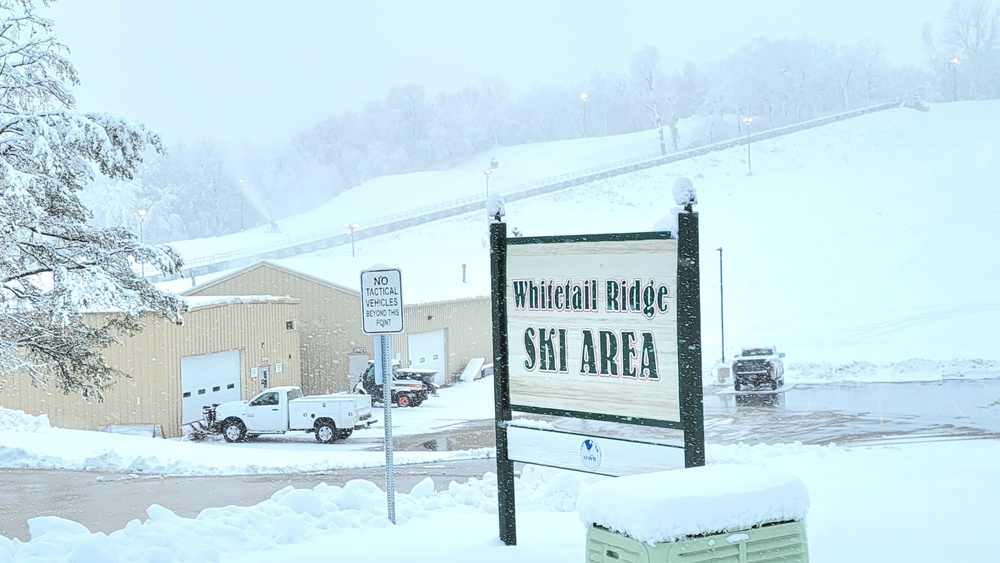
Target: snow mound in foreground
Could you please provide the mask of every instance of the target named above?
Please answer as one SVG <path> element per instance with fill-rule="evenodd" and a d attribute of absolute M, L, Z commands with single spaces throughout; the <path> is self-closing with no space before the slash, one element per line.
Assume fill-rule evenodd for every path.
<path fill-rule="evenodd" d="M 273 548 L 277 545 L 298 544 L 332 533 L 366 527 L 389 528 L 385 492 L 369 480 L 351 480 L 342 487 L 322 483 L 311 489 L 284 488 L 273 494 L 270 499 L 249 507 L 232 506 L 206 509 L 194 518 L 182 517 L 159 505 L 148 507 L 146 521 L 133 520 L 122 529 L 110 534 L 91 533 L 83 524 L 52 516 L 34 518 L 28 521 L 31 540 L 27 542 L 0 537 L 0 562 L 9 554 L 16 560 L 73 561 L 77 563 L 106 563 L 114 561 L 219 561 L 222 555 Z M 396 522 L 402 524 L 414 519 L 425 518 L 440 510 L 496 514 L 497 510 L 496 474 L 488 473 L 481 479 L 473 478 L 464 483 L 451 482 L 445 490 L 437 491 L 430 477 L 414 486 L 410 494 L 396 494 Z M 580 491 L 589 483 L 603 478 L 529 466 L 515 482 L 518 510 L 573 511 Z"/>
<path fill-rule="evenodd" d="M 33 416 L 18 410 L 11 410 L 0 407 L 0 431 L 29 432 L 37 432 L 47 430 L 51 428 L 47 415 Z"/>

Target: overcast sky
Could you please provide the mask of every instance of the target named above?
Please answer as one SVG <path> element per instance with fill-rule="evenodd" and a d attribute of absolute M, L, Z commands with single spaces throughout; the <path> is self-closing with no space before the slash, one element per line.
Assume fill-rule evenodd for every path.
<path fill-rule="evenodd" d="M 920 65 L 924 54 L 919 35 L 925 21 L 937 26 L 951 0 L 864 1 L 738 0 L 726 1 L 466 0 L 380 1 L 291 0 L 286 2 L 251 0 L 63 0 L 45 12 L 56 20 L 56 34 L 69 48 L 83 83 L 75 90 L 81 109 L 111 111 L 136 118 L 164 134 L 167 144 L 209 137 L 228 143 L 245 139 L 257 144 L 286 137 L 330 115 L 361 107 L 367 101 L 382 99 L 391 87 L 408 83 L 424 84 L 430 93 L 456 89 L 494 75 L 505 80 L 516 95 L 538 82 L 579 83 L 596 68 L 625 70 L 629 54 L 651 45 L 659 48 L 668 71 L 690 60 L 698 63 L 724 57 L 755 37 L 808 37 L 850 44 L 865 38 L 881 44 L 892 62 Z"/>

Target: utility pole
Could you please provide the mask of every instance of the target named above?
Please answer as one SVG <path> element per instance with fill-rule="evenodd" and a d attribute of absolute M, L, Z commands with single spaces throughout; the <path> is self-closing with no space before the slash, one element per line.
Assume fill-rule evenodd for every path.
<path fill-rule="evenodd" d="M 238 181 L 240 188 L 240 232 L 244 232 L 244 187 L 245 181 L 242 177 Z"/>
<path fill-rule="evenodd" d="M 742 119 L 742 122 L 746 125 L 747 131 L 747 148 L 748 170 L 748 176 L 752 176 L 751 153 L 751 146 L 750 130 L 753 120 L 753 116 L 747 116 Z"/>
<path fill-rule="evenodd" d="M 951 68 L 952 72 L 953 92 L 953 102 L 957 100 L 957 86 L 956 69 L 959 62 L 958 57 L 952 57 L 949 61 Z"/>
<path fill-rule="evenodd" d="M 721 342 L 722 354 L 721 361 L 725 363 L 725 351 L 724 328 L 724 302 L 723 279 L 723 247 L 718 248 L 719 255 L 720 277 L 719 275 L 720 287 L 720 316 L 721 338 Z"/>

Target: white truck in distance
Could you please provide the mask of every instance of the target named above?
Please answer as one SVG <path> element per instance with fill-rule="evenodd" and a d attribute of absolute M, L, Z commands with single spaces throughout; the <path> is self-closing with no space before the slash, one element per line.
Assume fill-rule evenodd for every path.
<path fill-rule="evenodd" d="M 318 442 L 329 443 L 348 438 L 354 430 L 367 428 L 376 421 L 372 419 L 371 402 L 369 396 L 348 393 L 310 396 L 304 396 L 299 387 L 269 387 L 248 401 L 233 401 L 204 408 L 206 426 L 211 432 L 221 433 L 227 442 L 238 442 L 264 434 L 278 434 L 290 431 L 302 431 L 315 434 Z"/>
<path fill-rule="evenodd" d="M 732 366 L 735 390 L 740 391 L 746 388 L 756 389 L 766 384 L 771 390 L 775 390 L 784 385 L 783 364 L 784 353 L 779 353 L 774 346 L 759 346 L 743 348 L 740 355 L 735 357 Z"/>

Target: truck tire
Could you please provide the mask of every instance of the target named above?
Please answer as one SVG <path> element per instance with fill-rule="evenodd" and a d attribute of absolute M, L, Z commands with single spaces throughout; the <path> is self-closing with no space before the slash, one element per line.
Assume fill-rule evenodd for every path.
<path fill-rule="evenodd" d="M 333 443 L 338 439 L 340 434 L 333 422 L 328 420 L 321 420 L 323 421 L 318 421 L 315 427 L 315 435 L 318 442 L 325 443 Z"/>
<path fill-rule="evenodd" d="M 242 421 L 237 418 L 229 418 L 222 423 L 221 431 L 223 436 L 226 441 L 231 443 L 244 441 L 246 437 L 246 428 Z"/>
<path fill-rule="evenodd" d="M 399 394 L 396 399 L 396 404 L 400 407 L 407 407 L 411 405 L 411 399 L 409 395 L 405 394 Z"/>

